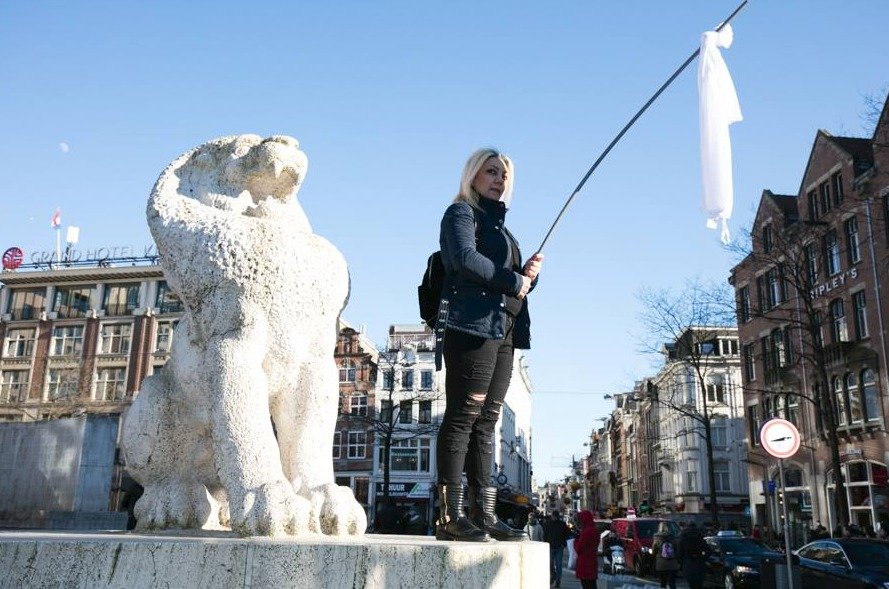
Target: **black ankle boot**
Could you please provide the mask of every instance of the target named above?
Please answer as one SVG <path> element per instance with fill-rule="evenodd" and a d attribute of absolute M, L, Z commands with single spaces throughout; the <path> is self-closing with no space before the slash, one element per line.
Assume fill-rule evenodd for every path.
<path fill-rule="evenodd" d="M 490 540 L 490 536 L 484 531 L 473 525 L 463 512 L 464 498 L 464 491 L 462 485 L 439 485 L 438 489 L 440 505 L 440 513 L 436 528 L 436 539 L 441 540 L 483 542 Z"/>
<path fill-rule="evenodd" d="M 529 539 L 525 532 L 511 527 L 497 517 L 495 510 L 498 489 L 494 487 L 486 487 L 476 488 L 470 485 L 468 494 L 469 515 L 471 522 L 481 529 L 485 531 L 493 538 L 500 541 L 524 541 Z"/>

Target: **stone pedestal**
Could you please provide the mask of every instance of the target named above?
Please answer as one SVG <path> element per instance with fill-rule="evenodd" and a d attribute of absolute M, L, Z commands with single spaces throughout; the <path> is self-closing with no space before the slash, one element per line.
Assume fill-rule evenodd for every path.
<path fill-rule="evenodd" d="M 226 533 L 183 533 L 167 532 L 155 534 L 110 533 L 0 532 L 0 566 L 3 587 L 101 587 L 131 589 L 156 587 L 259 588 L 301 588 L 420 589 L 459 588 L 546 589 L 549 585 L 549 545 L 537 542 L 493 542 L 485 543 L 439 542 L 427 536 L 368 535 L 349 538 L 318 536 L 302 538 L 242 538 Z"/>

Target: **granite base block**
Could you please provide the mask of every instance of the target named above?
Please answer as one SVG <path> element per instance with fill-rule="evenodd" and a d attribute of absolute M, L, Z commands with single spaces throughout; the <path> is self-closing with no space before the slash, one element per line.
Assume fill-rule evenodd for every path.
<path fill-rule="evenodd" d="M 549 545 L 538 542 L 491 542 L 487 543 L 439 542 L 428 536 L 405 536 L 369 535 L 348 539 L 314 536 L 307 538 L 242 538 L 225 533 L 184 534 L 25 532 L 0 532 L 0 583 L 1 587 L 78 588 L 106 587 L 131 589 L 161 587 L 191 588 L 292 588 L 408 589 L 473 588 L 540 589 L 549 587 Z"/>

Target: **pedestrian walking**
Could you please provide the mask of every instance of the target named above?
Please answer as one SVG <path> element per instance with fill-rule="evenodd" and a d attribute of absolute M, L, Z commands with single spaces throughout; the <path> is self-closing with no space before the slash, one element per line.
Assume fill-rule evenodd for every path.
<path fill-rule="evenodd" d="M 673 536 L 667 523 L 664 521 L 659 524 L 658 532 L 655 534 L 652 548 L 652 552 L 656 555 L 655 569 L 660 579 L 660 587 L 665 588 L 676 589 L 676 577 L 679 569 L 679 565 L 676 554 L 676 543 L 677 539 Z"/>
<path fill-rule="evenodd" d="M 575 575 L 580 581 L 583 589 L 595 589 L 597 585 L 598 569 L 598 551 L 599 535 L 596 527 L 593 513 L 584 509 L 579 513 L 577 518 L 580 529 L 580 533 L 573 543 L 576 554 L 576 564 Z"/>
<path fill-rule="evenodd" d="M 544 535 L 545 541 L 550 545 L 550 580 L 553 587 L 561 587 L 561 582 L 564 553 L 567 544 L 567 540 L 569 532 L 567 525 L 559 512 L 554 511 L 544 528 Z"/>
<path fill-rule="evenodd" d="M 688 583 L 690 589 L 702 589 L 706 570 L 705 555 L 708 551 L 707 545 L 701 532 L 692 520 L 679 536 L 679 543 L 677 556 L 680 563 L 682 574 Z"/>

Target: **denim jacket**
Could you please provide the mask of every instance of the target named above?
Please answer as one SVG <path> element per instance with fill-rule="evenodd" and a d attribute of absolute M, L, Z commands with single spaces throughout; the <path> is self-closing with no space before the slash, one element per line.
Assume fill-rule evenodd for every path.
<path fill-rule="evenodd" d="M 510 265 L 510 243 L 518 245 L 504 224 L 506 209 L 503 203 L 481 197 L 478 210 L 463 202 L 455 203 L 448 207 L 441 222 L 440 245 L 445 273 L 445 291 L 442 296 L 449 300 L 448 328 L 490 339 L 504 339 L 507 316 L 505 308 L 505 295 L 516 296 L 522 287 L 520 252 L 518 264 Z M 526 298 L 524 298 L 513 328 L 513 343 L 516 348 L 525 349 L 530 348 L 530 320 Z"/>

